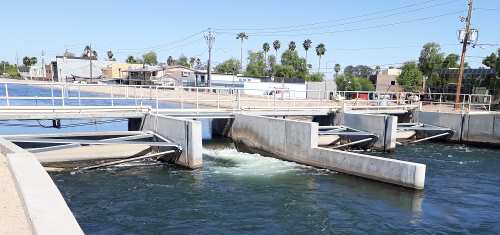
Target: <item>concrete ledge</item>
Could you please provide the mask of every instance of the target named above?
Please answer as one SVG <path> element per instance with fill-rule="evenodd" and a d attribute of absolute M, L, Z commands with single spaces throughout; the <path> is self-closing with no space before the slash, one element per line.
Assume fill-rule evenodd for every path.
<path fill-rule="evenodd" d="M 0 149 L 7 158 L 10 170 L 16 181 L 16 186 L 24 204 L 26 213 L 28 215 L 35 234 L 52 234 L 56 235 L 77 234 L 84 234 L 61 194 L 51 178 L 43 168 L 34 155 L 1 138 L 0 139 Z"/>
<path fill-rule="evenodd" d="M 415 163 L 348 152 L 318 147 L 318 123 L 296 121 L 256 116 L 238 114 L 235 118 L 231 131 L 231 135 L 234 141 L 239 145 L 243 145 L 260 153 L 267 153 L 272 156 L 291 161 L 317 167 L 331 169 L 344 173 L 411 188 L 420 189 L 424 189 L 426 166 L 423 164 Z"/>
<path fill-rule="evenodd" d="M 143 131 L 152 131 L 182 146 L 183 151 L 176 163 L 187 168 L 194 169 L 202 167 L 203 162 L 202 159 L 202 131 L 201 122 L 191 120 L 176 118 L 161 115 L 151 114 L 147 114 L 144 120 Z"/>

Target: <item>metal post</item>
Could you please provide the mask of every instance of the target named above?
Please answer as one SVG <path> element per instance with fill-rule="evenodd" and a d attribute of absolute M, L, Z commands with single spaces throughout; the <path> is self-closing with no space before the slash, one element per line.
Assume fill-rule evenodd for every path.
<path fill-rule="evenodd" d="M 217 96 L 217 109 L 220 109 L 220 90 L 216 90 Z"/>
<path fill-rule="evenodd" d="M 199 105 L 199 87 L 196 87 L 196 107 L 198 113 Z"/>
<path fill-rule="evenodd" d="M 239 88 L 237 91 L 237 109 L 240 110 L 241 110 L 241 91 Z"/>
<path fill-rule="evenodd" d="M 61 94 L 62 106 L 65 106 L 64 94 L 65 90 L 65 85 L 62 85 L 61 88 Z"/>
<path fill-rule="evenodd" d="M 55 106 L 54 95 L 53 87 L 53 83 L 51 83 L 51 94 L 52 106 Z"/>
<path fill-rule="evenodd" d="M 78 85 L 78 103 L 80 107 L 81 105 L 81 87 L 82 86 Z"/>
<path fill-rule="evenodd" d="M 10 106 L 9 95 L 8 91 L 8 87 L 7 83 L 4 84 L 5 90 L 5 94 L 6 102 L 7 106 Z"/>
<path fill-rule="evenodd" d="M 114 106 L 114 97 L 113 90 L 113 86 L 110 86 L 111 100 L 111 106 Z"/>
<path fill-rule="evenodd" d="M 158 114 L 159 104 L 159 97 L 158 90 L 158 86 L 156 86 L 156 111 Z"/>

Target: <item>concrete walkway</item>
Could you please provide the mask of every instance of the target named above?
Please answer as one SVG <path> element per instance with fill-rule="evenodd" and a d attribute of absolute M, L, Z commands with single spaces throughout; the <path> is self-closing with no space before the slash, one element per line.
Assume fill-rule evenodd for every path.
<path fill-rule="evenodd" d="M 7 160 L 4 156 L 0 154 L 0 234 L 5 235 L 18 235 L 33 234 L 29 220 L 25 213 L 23 203 L 20 198 L 15 185 L 14 179 L 9 169 Z"/>

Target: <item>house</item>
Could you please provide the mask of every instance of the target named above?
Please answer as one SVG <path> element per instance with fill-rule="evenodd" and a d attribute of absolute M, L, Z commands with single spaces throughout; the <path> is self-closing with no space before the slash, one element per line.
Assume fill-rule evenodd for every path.
<path fill-rule="evenodd" d="M 122 63 L 114 62 L 107 65 L 107 66 L 102 69 L 102 72 L 103 78 L 114 79 L 119 79 L 126 78 L 128 74 L 124 71 L 126 71 L 133 68 L 141 68 L 145 66 L 142 64 L 136 64 Z"/>
<path fill-rule="evenodd" d="M 83 81 L 84 80 L 92 83 L 97 81 L 101 79 L 103 75 L 102 72 L 103 68 L 114 62 L 112 61 L 100 61 L 93 58 L 71 57 L 57 56 L 55 61 L 51 62 L 54 81 L 61 82 Z"/>
<path fill-rule="evenodd" d="M 162 66 L 145 66 L 138 68 L 129 68 L 121 72 L 126 73 L 126 78 L 122 79 L 123 83 L 131 85 L 150 85 L 157 84 L 167 77 L 166 68 Z"/>

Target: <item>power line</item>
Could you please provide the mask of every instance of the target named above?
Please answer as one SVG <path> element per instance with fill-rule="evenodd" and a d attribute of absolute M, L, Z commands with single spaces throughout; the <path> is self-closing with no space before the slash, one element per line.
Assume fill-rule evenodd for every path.
<path fill-rule="evenodd" d="M 312 27 L 298 26 L 300 27 L 284 27 L 287 28 L 293 28 L 289 29 L 276 30 L 280 28 L 275 28 L 274 30 L 261 32 L 258 30 L 252 30 L 254 31 L 258 31 L 260 32 L 253 32 L 250 30 L 249 34 L 261 34 L 274 33 L 272 34 L 281 33 L 291 32 L 304 31 L 308 31 L 335 27 L 349 25 L 359 23 L 364 23 L 381 19 L 386 19 L 390 17 L 405 14 L 416 12 L 436 7 L 450 4 L 454 4 L 458 3 L 454 0 L 441 3 L 410 10 L 401 12 L 397 12 L 369 18 L 353 21 L 348 21 L 348 22 L 323 25 Z M 231 31 L 224 31 L 219 30 L 218 32 L 222 33 L 226 33 Z M 240 31 L 244 31 L 246 30 L 238 29 Z M 237 30 L 233 30 L 233 32 L 235 31 Z"/>
<path fill-rule="evenodd" d="M 230 28 L 215 28 L 217 32 L 225 30 L 234 31 L 238 30 L 241 31 L 251 31 L 268 30 L 285 29 L 289 28 L 306 27 L 335 22 L 341 22 L 347 20 L 356 19 L 388 12 L 389 11 L 395 11 L 399 10 L 413 7 L 427 4 L 428 3 L 434 2 L 437 0 L 428 0 L 423 2 L 404 5 L 399 7 L 375 11 L 359 15 L 329 20 L 325 20 L 311 23 L 295 25 L 282 26 L 278 27 L 250 27 L 246 28 L 242 27 Z"/>
<path fill-rule="evenodd" d="M 447 16 L 454 15 L 461 13 L 463 13 L 463 9 L 459 11 L 455 11 L 442 14 L 425 17 L 418 18 L 407 20 L 390 23 L 382 24 L 375 25 L 362 27 L 347 29 L 329 31 L 317 32 L 308 33 L 286 34 L 278 34 L 272 33 L 262 34 L 258 33 L 248 34 L 250 36 L 306 36 L 319 35 L 339 33 L 348 32 L 359 31 L 363 30 L 376 29 L 390 27 L 405 24 L 424 21 L 431 20 Z"/>
<path fill-rule="evenodd" d="M 196 36 L 200 35 L 204 32 L 206 32 L 205 28 L 204 30 L 194 33 L 180 39 L 165 43 L 160 44 L 153 46 L 142 48 L 128 48 L 116 49 L 114 50 L 119 52 L 122 51 L 142 51 L 158 49 L 162 48 L 166 46 L 170 46 L 183 42 L 192 38 Z"/>

